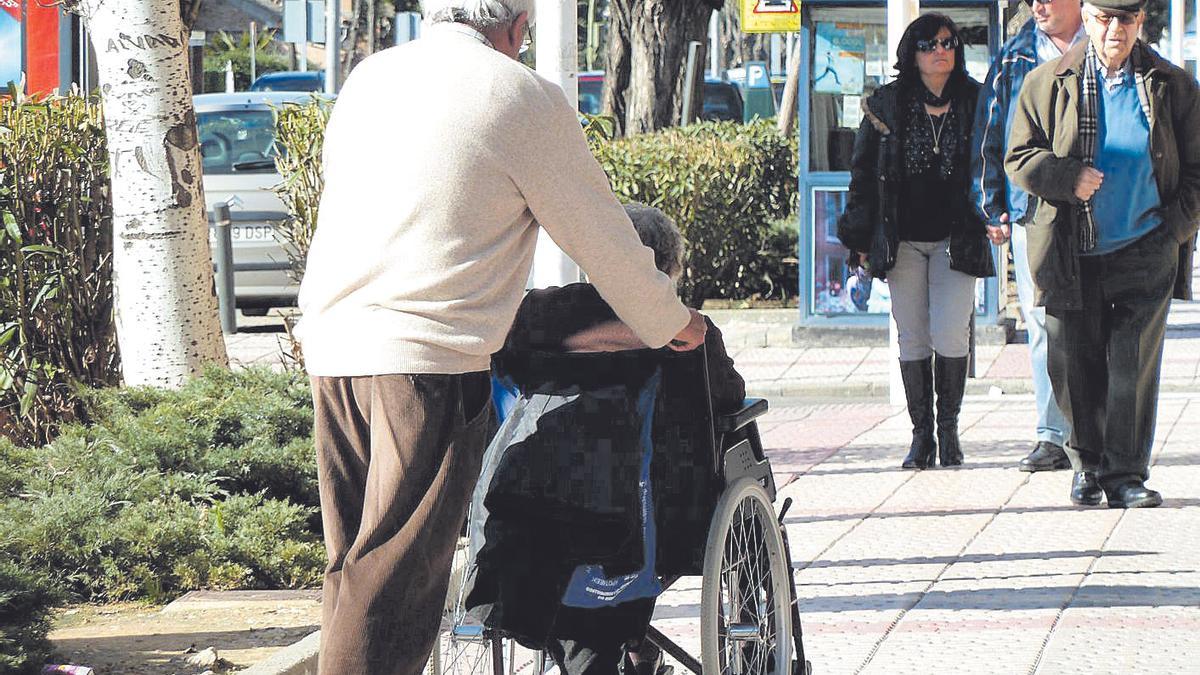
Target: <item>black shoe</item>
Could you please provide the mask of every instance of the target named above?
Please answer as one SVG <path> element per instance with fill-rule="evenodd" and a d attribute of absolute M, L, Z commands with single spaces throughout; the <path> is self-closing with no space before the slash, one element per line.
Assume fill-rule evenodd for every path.
<path fill-rule="evenodd" d="M 908 411 L 913 429 L 909 453 L 902 462 L 902 469 L 925 469 L 933 466 L 937 447 L 934 436 L 932 357 L 920 360 L 908 361 L 900 361 L 901 376 L 905 391 Z"/>
<path fill-rule="evenodd" d="M 1039 441 L 1032 452 L 1020 461 L 1019 470 L 1027 472 L 1051 471 L 1070 468 L 1070 461 L 1062 446 L 1048 441 Z"/>
<path fill-rule="evenodd" d="M 1162 498 L 1159 492 L 1146 488 L 1141 481 L 1131 480 L 1120 484 L 1111 489 L 1105 489 L 1109 508 L 1143 508 L 1156 507 L 1162 504 Z"/>
<path fill-rule="evenodd" d="M 937 395 L 937 437 L 939 461 L 943 467 L 956 466 L 963 464 L 963 455 L 958 435 L 958 420 L 965 387 L 968 365 L 968 357 L 948 358 L 937 354 L 934 365 L 935 386 Z"/>
<path fill-rule="evenodd" d="M 1095 473 L 1091 471 L 1080 471 L 1075 473 L 1072 483 L 1070 499 L 1073 504 L 1084 506 L 1093 506 L 1101 503 L 1103 496 L 1103 491 L 1099 484 Z"/>

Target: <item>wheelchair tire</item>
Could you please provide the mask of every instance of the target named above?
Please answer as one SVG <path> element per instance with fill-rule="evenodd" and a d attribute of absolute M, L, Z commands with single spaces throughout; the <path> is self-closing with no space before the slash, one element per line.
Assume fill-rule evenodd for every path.
<path fill-rule="evenodd" d="M 464 590 L 470 562 L 468 540 L 463 536 L 457 545 L 447 595 L 437 639 L 425 670 L 428 675 L 543 675 L 553 664 L 544 653 L 525 649 L 509 638 L 499 637 L 469 617 L 464 608 Z"/>
<path fill-rule="evenodd" d="M 790 580 L 791 567 L 772 503 L 765 489 L 751 478 L 742 478 L 725 487 L 710 523 L 703 566 L 701 606 L 701 662 L 704 675 L 792 675 L 791 591 Z"/>

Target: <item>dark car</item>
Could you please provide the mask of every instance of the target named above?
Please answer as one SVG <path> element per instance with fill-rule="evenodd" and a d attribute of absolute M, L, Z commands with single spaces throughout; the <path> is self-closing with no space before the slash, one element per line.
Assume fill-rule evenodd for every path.
<path fill-rule="evenodd" d="M 324 92 L 325 79 L 323 71 L 282 71 L 265 74 L 257 78 L 250 86 L 249 91 L 302 92 Z"/>
<path fill-rule="evenodd" d="M 725 120 L 742 122 L 743 118 L 743 104 L 741 95 L 736 86 L 730 82 L 706 77 L 703 89 L 703 106 L 699 117 L 703 120 Z M 578 74 L 578 103 L 580 112 L 593 115 L 600 113 L 604 79 L 604 73 L 600 71 L 589 71 Z"/>

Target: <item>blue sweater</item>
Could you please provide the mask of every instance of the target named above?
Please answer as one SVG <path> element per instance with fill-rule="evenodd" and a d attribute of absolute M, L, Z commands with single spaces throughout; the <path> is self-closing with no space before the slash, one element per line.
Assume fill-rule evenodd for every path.
<path fill-rule="evenodd" d="M 1127 69 L 1119 86 L 1111 90 L 1105 85 L 1103 73 L 1097 73 L 1099 94 L 1099 130 L 1096 168 L 1104 174 L 1103 183 L 1093 197 L 1093 211 L 1098 233 L 1097 245 L 1090 255 L 1110 253 L 1131 244 L 1160 225 L 1162 221 L 1159 211 L 1161 201 L 1153 171 L 1149 148 L 1149 125 L 1139 101 L 1134 78 Z"/>

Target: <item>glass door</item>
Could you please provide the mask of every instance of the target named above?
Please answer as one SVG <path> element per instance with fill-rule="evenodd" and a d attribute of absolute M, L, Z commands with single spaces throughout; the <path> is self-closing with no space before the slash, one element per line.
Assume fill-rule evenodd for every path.
<path fill-rule="evenodd" d="M 886 283 L 875 280 L 867 296 L 862 280 L 850 272 L 846 262 L 849 254 L 836 237 L 836 223 L 846 204 L 851 155 L 857 130 L 862 119 L 862 104 L 877 88 L 891 79 L 895 57 L 887 51 L 886 7 L 882 4 L 843 4 L 813 0 L 805 4 L 804 23 L 800 36 L 802 43 L 802 71 L 808 82 L 800 87 L 800 123 L 800 198 L 799 202 L 801 324 L 885 322 L 890 306 Z M 922 12 L 936 11 L 952 17 L 964 37 L 968 73 L 978 81 L 985 78 L 999 34 L 994 3 L 946 3 L 922 2 Z M 995 316 L 995 304 L 985 283 L 978 294 L 981 314 Z"/>

